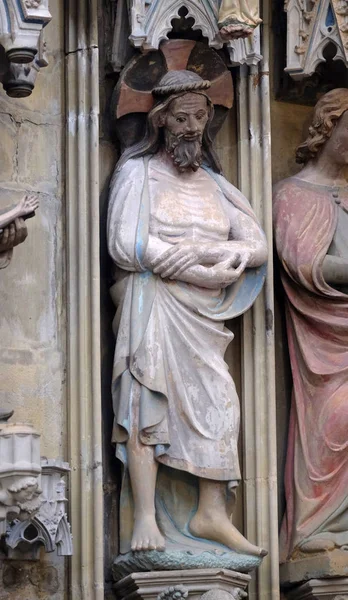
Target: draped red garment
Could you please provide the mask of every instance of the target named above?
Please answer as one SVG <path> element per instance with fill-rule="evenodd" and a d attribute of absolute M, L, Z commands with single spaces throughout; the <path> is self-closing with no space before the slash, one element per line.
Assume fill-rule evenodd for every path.
<path fill-rule="evenodd" d="M 348 543 L 348 296 L 329 286 L 323 278 L 322 264 L 335 234 L 339 209 L 330 193 L 330 187 L 309 184 L 295 177 L 285 180 L 276 186 L 274 196 L 274 217 L 275 235 L 278 253 L 282 266 L 281 276 L 287 299 L 286 308 L 288 341 L 293 381 L 293 392 L 285 476 L 286 512 L 282 525 L 280 540 L 282 563 L 291 556 L 294 550 L 306 542 L 319 539 L 330 540 L 340 547 Z M 348 196 L 342 199 L 343 206 L 348 210 Z"/>

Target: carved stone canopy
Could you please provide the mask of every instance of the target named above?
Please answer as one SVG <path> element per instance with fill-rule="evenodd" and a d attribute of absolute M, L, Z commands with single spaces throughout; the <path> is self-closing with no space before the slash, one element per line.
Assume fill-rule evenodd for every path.
<path fill-rule="evenodd" d="M 43 29 L 51 19 L 47 0 L 0 0 L 0 56 L 1 62 L 8 61 L 8 71 L 2 75 L 1 81 L 6 92 L 10 97 L 28 97 L 32 92 L 39 69 L 48 65 L 45 54 L 45 44 L 43 38 Z M 6 53 L 6 57 L 1 56 Z"/>
<path fill-rule="evenodd" d="M 70 470 L 69 465 L 58 459 L 42 459 L 41 464 L 42 471 L 41 480 L 42 495 L 40 508 L 32 519 L 23 521 L 18 520 L 11 523 L 8 528 L 6 541 L 8 548 L 8 558 L 17 558 L 17 547 L 21 547 L 21 554 L 36 560 L 40 551 L 40 546 L 44 546 L 46 552 L 52 552 L 56 550 L 59 556 L 70 556 L 73 552 L 71 531 L 66 512 L 68 503 L 65 492 L 66 486 L 64 478 Z"/>
<path fill-rule="evenodd" d="M 40 507 L 41 503 L 41 490 L 39 486 L 39 477 L 41 473 L 40 456 L 40 436 L 31 426 L 24 424 L 0 423 L 0 536 L 6 532 L 6 522 L 15 519 L 23 520 L 33 517 Z"/>
<path fill-rule="evenodd" d="M 218 0 L 127 0 L 130 14 L 131 35 L 130 40 L 135 47 L 145 50 L 157 50 L 161 41 L 167 39 L 167 35 L 172 29 L 172 20 L 179 17 L 179 10 L 186 7 L 187 12 L 187 16 L 194 19 L 193 29 L 200 29 L 209 42 L 209 45 L 215 48 L 222 48 L 223 42 L 219 34 L 218 21 Z"/>
<path fill-rule="evenodd" d="M 173 21 L 180 17 L 182 9 L 186 10 L 185 18 L 193 22 L 192 29 L 201 31 L 209 46 L 216 49 L 222 48 L 224 44 L 220 34 L 218 22 L 221 0 L 118 0 L 117 7 L 117 12 L 111 61 L 116 71 L 120 71 L 125 64 L 125 50 L 127 46 L 127 39 L 136 48 L 144 52 L 151 50 L 158 50 L 162 42 L 167 40 L 173 26 Z M 253 34 L 245 39 L 234 39 L 224 43 L 229 54 L 231 65 L 250 64 L 257 64 L 262 58 L 260 51 L 260 35 L 259 28 L 256 28 Z"/>
<path fill-rule="evenodd" d="M 8 58 L 10 62 L 19 63 L 28 63 L 32 62 L 38 51 L 40 35 L 43 28 L 51 19 L 51 15 L 48 6 L 48 0 L 0 0 L 0 43 L 5 49 Z"/>
<path fill-rule="evenodd" d="M 321 62 L 325 62 L 324 51 L 330 43 L 334 46 L 336 53 L 334 60 L 341 60 L 348 69 L 348 0 L 290 0 L 286 0 L 285 7 L 287 14 L 287 62 L 285 70 L 294 80 L 300 80 L 313 74 L 316 68 Z"/>

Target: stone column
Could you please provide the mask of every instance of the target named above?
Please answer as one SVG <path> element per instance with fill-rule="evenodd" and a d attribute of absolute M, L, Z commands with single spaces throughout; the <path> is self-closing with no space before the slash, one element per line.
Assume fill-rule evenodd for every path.
<path fill-rule="evenodd" d="M 253 306 L 243 318 L 242 335 L 242 370 L 243 454 L 244 470 L 242 477 L 244 484 L 244 507 L 245 535 L 251 542 L 268 549 L 269 554 L 263 562 L 249 588 L 249 598 L 276 600 L 279 596 L 279 561 L 277 505 L 276 427 L 273 304 L 272 210 L 272 193 L 269 70 L 268 62 L 269 51 L 268 4 L 265 0 L 263 12 L 262 50 L 263 60 L 251 66 L 241 65 L 237 93 L 238 118 L 239 178 L 238 186 L 251 203 L 267 236 L 269 251 L 267 280 L 262 292 Z"/>
<path fill-rule="evenodd" d="M 66 191 L 68 242 L 67 254 L 68 306 L 68 385 L 69 407 L 69 462 L 71 466 L 71 522 L 74 544 L 70 575 L 70 595 L 75 600 L 102 600 L 104 596 L 103 587 L 103 504 L 102 481 L 100 360 L 100 326 L 99 227 L 99 141 L 98 137 L 99 95 L 97 0 L 68 0 L 67 10 L 66 71 L 67 133 L 66 163 L 67 169 Z"/>

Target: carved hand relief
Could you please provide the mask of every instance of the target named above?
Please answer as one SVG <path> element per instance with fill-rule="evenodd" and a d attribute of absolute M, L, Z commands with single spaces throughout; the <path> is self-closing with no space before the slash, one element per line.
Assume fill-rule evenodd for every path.
<path fill-rule="evenodd" d="M 110 255 L 122 275 L 112 289 L 112 296 L 119 307 L 117 337 L 112 388 L 115 412 L 114 439 L 117 445 L 117 457 L 125 464 L 127 476 L 122 490 L 121 553 L 115 565 L 130 563 L 135 569 L 152 561 L 153 568 L 169 569 L 172 560 L 203 568 L 225 565 L 237 567 L 235 560 L 256 566 L 267 552 L 248 541 L 231 523 L 228 512 L 228 489 L 233 490 L 241 478 L 238 457 L 239 403 L 234 384 L 224 362 L 225 349 L 233 337 L 223 326 L 225 320 L 242 313 L 251 306 L 262 287 L 267 250 L 264 234 L 247 200 L 224 178 L 211 142 L 210 126 L 214 118 L 214 106 L 209 94 L 211 83 L 194 72 L 185 69 L 168 71 L 152 88 L 153 103 L 147 118 L 149 135 L 124 151 L 115 173 L 110 191 L 108 222 L 108 243 Z M 179 49 L 174 40 L 164 52 Z M 213 552 L 222 545 L 222 556 Z M 118 90 L 125 89 L 121 79 Z M 249 277 L 254 281 L 251 292 Z M 190 53 L 195 42 L 190 42 Z"/>
<path fill-rule="evenodd" d="M 305 166 L 298 174 L 277 184 L 274 193 L 274 220 L 277 249 L 282 265 L 282 280 L 287 300 L 287 327 L 293 383 L 293 389 L 285 483 L 287 505 L 280 540 L 282 562 L 301 556 L 340 550 L 346 553 L 348 547 L 347 498 L 348 360 L 346 345 L 348 330 L 348 249 L 346 232 L 348 225 L 348 187 L 345 170 L 348 164 L 348 89 L 335 89 L 323 96 L 316 105 L 307 140 L 297 149 L 297 161 Z"/>
<path fill-rule="evenodd" d="M 13 248 L 24 241 L 27 236 L 27 229 L 25 224 L 25 220 L 34 216 L 39 206 L 39 201 L 36 195 L 30 194 L 23 197 L 19 203 L 11 208 L 0 210 L 0 269 L 8 266 L 12 256 Z M 0 418 L 1 420 L 1 411 Z"/>

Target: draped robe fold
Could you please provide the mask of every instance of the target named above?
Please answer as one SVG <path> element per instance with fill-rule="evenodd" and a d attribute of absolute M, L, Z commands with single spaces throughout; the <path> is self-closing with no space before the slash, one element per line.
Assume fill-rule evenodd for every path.
<path fill-rule="evenodd" d="M 141 443 L 154 446 L 156 459 L 162 464 L 196 476 L 236 483 L 240 478 L 237 447 L 239 427 L 239 404 L 233 381 L 224 360 L 224 353 L 233 336 L 224 326 L 224 321 L 240 315 L 250 307 L 259 293 L 264 281 L 265 267 L 247 270 L 237 283 L 215 293 L 177 280 L 164 280 L 146 269 L 144 261 L 148 240 L 151 203 L 149 180 L 149 159 L 130 159 L 115 175 L 111 184 L 108 220 L 108 240 L 109 252 L 118 268 L 118 277 L 111 291 L 117 310 L 113 327 L 117 334 L 112 389 L 115 418 L 114 439 L 117 445 L 117 457 L 127 466 L 126 444 L 131 426 L 132 402 L 138 402 L 137 429 Z M 232 204 L 239 210 L 256 220 L 254 213 L 241 193 L 219 175 L 207 170 L 223 202 Z M 128 540 L 120 549 L 129 550 L 129 531 L 123 537 Z"/>
<path fill-rule="evenodd" d="M 286 561 L 304 543 L 318 539 L 330 540 L 340 547 L 348 544 L 348 295 L 327 284 L 323 276 L 322 265 L 326 254 L 336 254 L 348 261 L 348 244 L 345 239 L 337 240 L 338 223 L 345 219 L 344 230 L 347 231 L 348 192 L 341 200 L 341 208 L 330 195 L 330 188 L 305 182 L 295 176 L 276 185 L 274 196 L 274 220 L 276 244 L 282 267 L 281 277 L 287 299 L 286 310 L 288 342 L 293 380 L 293 394 L 289 428 L 287 458 L 285 476 L 286 512 L 282 525 L 280 540 L 282 562 Z"/>
<path fill-rule="evenodd" d="M 222 0 L 219 15 L 219 27 L 221 27 L 232 24 L 239 24 L 254 28 L 258 26 L 262 22 L 259 16 L 259 4 L 258 0 Z"/>

